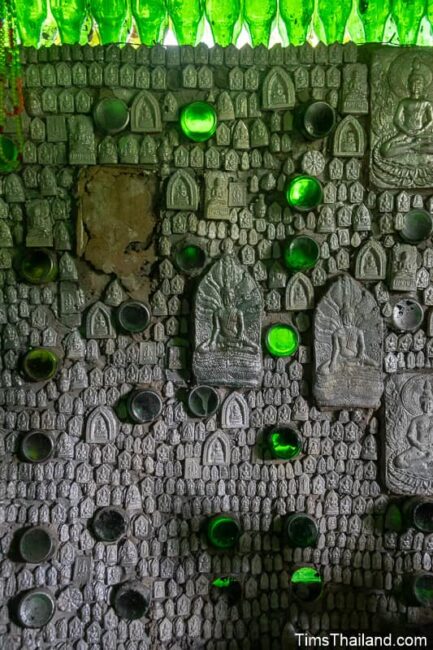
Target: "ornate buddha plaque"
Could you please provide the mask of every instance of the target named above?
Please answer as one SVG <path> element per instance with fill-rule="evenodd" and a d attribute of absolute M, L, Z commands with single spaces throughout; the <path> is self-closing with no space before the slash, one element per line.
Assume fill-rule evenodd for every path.
<path fill-rule="evenodd" d="M 386 434 L 385 443 L 386 463 L 385 467 L 386 477 L 386 483 L 389 489 L 398 494 L 408 494 L 433 495 L 433 446 L 432 441 L 433 419 L 433 375 L 422 373 L 404 373 L 395 375 L 389 379 L 386 386 L 385 399 Z"/>
<path fill-rule="evenodd" d="M 383 389 L 382 366 L 382 346 L 383 328 L 378 306 L 372 295 L 348 275 L 344 275 L 335 281 L 317 307 L 315 319 L 315 362 L 316 376 L 314 392 L 317 401 L 321 406 L 337 408 L 378 408 Z"/>
<path fill-rule="evenodd" d="M 226 255 L 213 265 L 198 287 L 195 304 L 195 351 L 193 357 L 193 370 L 198 382 L 214 385 L 241 386 L 256 386 L 260 382 L 262 370 L 262 358 L 260 344 L 260 336 L 262 313 L 262 298 L 258 285 L 233 255 Z"/>
<path fill-rule="evenodd" d="M 413 47 L 407 52 L 384 49 L 377 53 L 373 61 L 372 70 L 372 128 L 371 132 L 372 180 L 381 187 L 430 187 L 433 183 L 433 63 L 430 53 Z"/>

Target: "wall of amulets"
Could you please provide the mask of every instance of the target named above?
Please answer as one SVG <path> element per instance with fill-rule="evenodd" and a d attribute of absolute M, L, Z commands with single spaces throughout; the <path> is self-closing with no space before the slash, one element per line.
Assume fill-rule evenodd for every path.
<path fill-rule="evenodd" d="M 409 209 L 422 208 L 431 213 L 431 135 L 404 131 L 407 113 L 394 123 L 400 104 L 410 98 L 419 112 L 428 111 L 433 67 L 425 51 L 361 47 L 348 45 L 294 48 L 164 48 L 66 47 L 22 51 L 26 100 L 24 164 L 20 171 L 2 177 L 0 187 L 0 312 L 1 334 L 0 409 L 0 633 L 5 650 L 47 648 L 87 650 L 182 648 L 289 648 L 295 631 L 370 630 L 427 619 L 425 610 L 403 606 L 395 595 L 405 573 L 431 569 L 433 538 L 411 529 L 400 534 L 384 530 L 384 513 L 389 502 L 400 494 L 432 494 L 426 471 L 428 460 L 415 458 L 392 413 L 404 408 L 407 419 L 416 417 L 420 395 L 429 391 L 432 354 L 433 255 L 428 242 L 408 246 L 399 234 Z M 263 299 L 262 332 L 273 322 L 294 322 L 301 334 L 301 346 L 293 358 L 274 359 L 263 348 L 262 373 L 258 386 L 218 387 L 222 406 L 211 418 L 196 418 L 184 401 L 193 385 L 194 301 L 201 279 L 224 254 L 234 256 L 258 285 Z M 378 307 L 375 326 L 359 318 L 356 330 L 373 336 L 386 388 L 378 409 L 367 408 L 368 398 L 353 406 L 350 383 L 339 389 L 342 409 L 320 409 L 313 396 L 318 352 L 333 355 L 314 319 L 316 307 L 336 280 L 347 272 L 365 290 Z M 16 529 L 37 523 L 49 526 L 60 542 L 53 558 L 40 566 L 12 561 L 9 551 Z M 20 591 L 44 585 L 56 596 L 57 612 L 43 629 L 22 629 L 14 621 L 9 604 Z M 53 248 L 59 263 L 59 280 L 43 287 L 25 285 L 14 272 L 13 257 L 21 245 Z M 337 109 L 337 130 L 330 138 L 309 142 L 293 127 L 294 107 L 309 99 L 325 100 Z M 151 584 L 152 604 L 146 617 L 132 622 L 118 619 L 109 601 L 112 586 L 132 578 Z M 187 140 L 179 130 L 179 107 L 198 98 L 216 105 L 219 123 L 214 139 L 200 145 Z M 115 405 L 136 386 L 152 386 L 163 397 L 162 415 L 146 426 L 121 419 Z M 243 531 L 237 551 L 215 553 L 199 532 L 207 515 L 224 511 L 238 515 Z M 63 360 L 56 379 L 40 384 L 25 383 L 17 370 L 20 354 L 37 345 L 55 348 Z M 320 262 L 295 282 L 282 263 L 283 242 L 300 233 L 309 233 L 320 243 Z M 288 209 L 282 189 L 295 171 L 317 176 L 324 186 L 324 203 L 308 214 Z M 261 439 L 269 426 L 290 423 L 303 434 L 303 454 L 292 462 L 275 461 L 262 451 Z M 116 545 L 95 541 L 88 524 L 97 509 L 108 504 L 125 508 L 129 516 L 128 534 Z M 323 598 L 313 606 L 302 606 L 291 595 L 288 576 L 295 564 L 315 565 L 325 580 Z M 289 548 L 281 536 L 281 519 L 289 512 L 307 512 L 316 518 L 320 533 L 316 548 Z M 119 134 L 107 136 L 94 124 L 94 109 L 100 99 L 114 94 L 130 106 L 130 124 Z M 27 464 L 16 457 L 20 436 L 31 430 L 51 430 L 56 442 L 55 457 L 43 464 Z M 144 334 L 123 334 L 115 321 L 116 308 L 129 297 L 148 301 L 153 317 Z M 415 297 L 425 309 L 423 324 L 414 332 L 396 331 L 391 322 L 396 302 Z M 182 241 L 200 242 L 207 255 L 202 273 L 191 277 L 177 268 L 173 255 Z M 210 592 L 212 578 L 233 575 L 242 583 L 242 598 L 234 606 Z M 410 80 L 417 71 L 423 82 L 422 98 L 413 94 Z M 409 382 L 414 411 L 400 385 Z M 139 202 L 130 198 L 131 183 L 138 183 Z M 229 397 L 238 408 L 223 408 Z M 385 394 L 391 406 L 384 415 Z"/>

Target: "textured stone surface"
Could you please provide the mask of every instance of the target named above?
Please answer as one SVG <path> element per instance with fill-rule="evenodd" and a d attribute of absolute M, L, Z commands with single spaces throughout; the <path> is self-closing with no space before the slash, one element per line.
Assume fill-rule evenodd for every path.
<path fill-rule="evenodd" d="M 370 180 L 370 80 L 376 79 L 370 54 L 382 48 L 45 48 L 25 51 L 25 167 L 2 178 L 0 195 L 0 638 L 8 650 L 284 650 L 295 632 L 375 631 L 383 625 L 407 633 L 407 623 L 432 619 L 432 610 L 408 608 L 397 599 L 403 575 L 432 568 L 431 537 L 413 529 L 397 533 L 386 530 L 384 514 L 388 504 L 400 501 L 383 479 L 387 433 L 381 410 L 347 407 L 321 409 L 315 399 L 314 313 L 344 273 L 355 276 L 363 292 L 375 298 L 383 328 L 383 377 L 429 377 L 433 357 L 433 266 L 431 239 L 415 246 L 405 245 L 400 235 L 405 213 L 412 209 L 432 210 L 431 190 L 376 187 Z M 225 253 L 237 258 L 263 295 L 262 345 L 264 371 L 257 386 L 215 386 L 220 402 L 216 412 L 197 418 L 188 406 L 188 394 L 196 385 L 193 371 L 194 305 L 199 283 Z M 78 177 L 91 180 L 101 169 L 80 169 L 79 162 L 143 178 L 143 170 L 155 175 L 159 198 L 154 239 L 158 258 L 151 264 L 143 250 L 131 272 L 114 240 L 116 267 L 109 247 L 95 252 L 96 262 L 76 255 Z M 14 252 L 28 240 L 51 246 L 59 264 L 59 281 L 31 288 L 21 282 L 12 264 Z M 58 610 L 45 629 L 20 630 L 8 608 L 17 593 L 43 585 L 54 594 Z M 294 112 L 306 99 L 328 100 L 337 113 L 337 128 L 333 136 L 321 141 L 307 142 L 293 127 Z M 199 98 L 214 104 L 220 120 L 215 137 L 199 144 L 185 140 L 176 126 L 180 107 Z M 45 384 L 24 384 L 16 370 L 20 356 L 29 346 L 56 346 L 63 361 L 57 378 Z M 40 566 L 21 563 L 12 553 L 17 531 L 27 525 L 48 526 L 58 543 L 54 557 Z M 92 117 L 93 108 L 102 96 L 113 94 L 134 108 L 134 122 L 119 134 L 106 134 L 70 117 Z M 309 214 L 288 210 L 283 190 L 292 173 L 314 171 L 323 185 L 324 203 Z M 243 530 L 238 549 L 216 555 L 200 533 L 207 516 L 223 511 L 237 516 Z M 152 603 L 146 616 L 136 622 L 119 618 L 112 606 L 112 593 L 118 584 L 137 580 L 152 590 Z M 323 576 L 323 600 L 306 609 L 292 597 L 288 576 L 299 563 L 313 564 Z M 282 245 L 299 233 L 316 238 L 321 252 L 316 267 L 293 276 L 284 267 Z M 281 534 L 283 517 L 294 512 L 311 514 L 320 529 L 316 548 L 289 548 Z M 154 421 L 138 425 L 125 418 L 121 406 L 136 388 L 152 388 L 162 397 L 162 414 Z M 263 445 L 268 428 L 289 425 L 302 435 L 303 453 L 292 461 L 271 460 Z M 301 344 L 294 358 L 272 358 L 263 349 L 263 339 L 270 323 L 296 324 Z M 117 317 L 119 305 L 145 291 L 153 317 L 143 334 L 121 332 Z M 91 531 L 95 513 L 104 507 L 122 508 L 128 529 L 116 544 L 99 543 Z M 33 431 L 48 432 L 56 444 L 53 456 L 45 465 L 23 464 L 18 452 L 22 436 Z M 412 295 L 426 312 L 420 328 L 397 332 L 392 327 L 394 305 Z M 204 249 L 203 266 L 193 272 L 178 269 L 174 253 L 191 240 Z M 231 576 L 242 584 L 242 599 L 233 606 L 210 585 L 216 577 Z M 104 195 L 92 198 L 93 227 L 107 224 L 103 209 L 114 193 L 106 175 Z M 399 454 L 409 450 L 405 429 L 397 427 Z M 378 326 L 369 334 L 377 347 L 382 344 Z M 122 238 L 122 211 L 117 213 L 116 232 Z M 127 217 L 138 231 L 137 212 Z M 390 47 L 391 59 L 402 51 Z M 85 243 L 78 229 L 78 249 Z"/>
<path fill-rule="evenodd" d="M 96 167 L 88 169 L 81 174 L 78 189 L 79 214 L 77 224 L 77 253 L 96 269 L 106 274 L 114 273 L 133 290 L 140 289 L 140 277 L 148 275 L 149 266 L 155 259 L 155 242 L 153 236 L 156 222 L 155 209 L 157 185 L 155 174 L 132 168 L 117 167 L 113 168 Z"/>

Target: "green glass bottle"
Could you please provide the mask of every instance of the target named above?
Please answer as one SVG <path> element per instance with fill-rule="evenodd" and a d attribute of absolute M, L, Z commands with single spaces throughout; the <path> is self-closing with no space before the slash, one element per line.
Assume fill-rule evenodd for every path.
<path fill-rule="evenodd" d="M 139 32 L 141 43 L 147 46 L 151 46 L 162 42 L 168 23 L 168 16 L 164 0 L 132 0 L 132 12 Z"/>
<path fill-rule="evenodd" d="M 328 0 L 318 0 L 318 12 L 325 31 L 327 44 L 331 44 L 337 42 L 343 42 L 346 25 L 352 9 L 352 0 L 341 0 L 335 3 Z"/>
<path fill-rule="evenodd" d="M 410 606 L 429 607 L 433 607 L 433 573 L 419 572 L 404 577 L 403 586 L 404 587 L 402 595 L 405 602 Z"/>
<path fill-rule="evenodd" d="M 60 33 L 60 37 L 63 44 L 72 44 L 79 43 L 82 29 L 87 15 L 86 9 L 87 5 L 86 0 L 50 0 L 50 5 L 53 16 L 55 19 Z"/>
<path fill-rule="evenodd" d="M 320 183 L 318 179 L 314 177 L 305 175 L 298 175 L 290 180 L 286 189 L 286 197 L 290 206 L 300 211 L 310 211 L 319 205 L 323 199 L 323 191 Z"/>
<path fill-rule="evenodd" d="M 275 357 L 287 357 L 293 355 L 297 350 L 299 346 L 299 333 L 292 325 L 279 323 L 273 325 L 267 330 L 265 342 L 268 352 Z"/>
<path fill-rule="evenodd" d="M 187 243 L 183 242 L 177 249 L 175 253 L 175 263 L 180 270 L 189 275 L 193 275 L 199 272 L 203 267 L 206 262 L 206 253 L 201 247 L 193 243 Z"/>
<path fill-rule="evenodd" d="M 51 432 L 39 431 L 33 431 L 25 434 L 20 443 L 20 455 L 24 461 L 34 463 L 41 463 L 46 461 L 53 455 L 54 449 L 54 441 L 50 433 Z"/>
<path fill-rule="evenodd" d="M 284 533 L 288 543 L 290 546 L 304 548 L 315 546 L 318 538 L 318 528 L 315 519 L 306 513 L 293 513 L 287 517 L 284 523 Z"/>
<path fill-rule="evenodd" d="M 297 569 L 292 573 L 290 581 L 293 595 L 302 602 L 309 603 L 316 601 L 321 596 L 322 590 L 322 578 L 315 567 L 304 566 Z"/>
<path fill-rule="evenodd" d="M 20 165 L 19 154 L 19 150 L 15 142 L 6 136 L 0 135 L 0 173 L 8 173 L 16 171 Z"/>
<path fill-rule="evenodd" d="M 412 45 L 416 44 L 421 22 L 425 12 L 425 0 L 391 0 L 391 13 L 397 28 L 399 39 L 401 45 Z"/>
<path fill-rule="evenodd" d="M 22 361 L 22 369 L 25 376 L 29 381 L 39 382 L 40 381 L 46 381 L 54 377 L 59 367 L 59 359 L 56 353 L 49 349 L 45 348 L 33 348 L 26 353 Z"/>
<path fill-rule="evenodd" d="M 148 327 L 151 317 L 150 310 L 147 305 L 139 301 L 129 300 L 120 305 L 117 310 L 117 318 L 120 325 L 124 330 L 133 333 L 142 332 Z"/>
<path fill-rule="evenodd" d="M 272 23 L 275 18 L 277 9 L 277 0 L 248 0 L 244 5 L 244 17 L 249 29 L 253 46 L 263 45 L 268 46 L 269 42 Z"/>
<path fill-rule="evenodd" d="M 230 577 L 219 577 L 214 579 L 211 583 L 212 588 L 217 595 L 221 595 L 227 598 L 229 605 L 233 605 L 240 600 L 242 592 L 242 588 L 240 582 L 234 578 Z"/>
<path fill-rule="evenodd" d="M 302 448 L 302 438 L 299 432 L 290 427 L 279 426 L 279 427 L 270 430 L 267 436 L 266 441 L 267 447 L 273 458 L 285 460 L 290 460 L 300 455 Z"/>
<path fill-rule="evenodd" d="M 116 542 L 126 533 L 128 521 L 126 512 L 120 508 L 113 506 L 108 506 L 97 511 L 92 520 L 92 531 L 94 535 L 98 540 L 110 543 Z"/>
<path fill-rule="evenodd" d="M 41 36 L 42 26 L 47 17 L 47 0 L 16 0 L 15 3 L 18 29 L 22 45 L 29 46 L 38 47 Z"/>
<path fill-rule="evenodd" d="M 283 249 L 283 259 L 286 266 L 293 271 L 300 271 L 307 270 L 314 267 L 318 260 L 320 255 L 320 249 L 318 244 L 315 239 L 304 235 L 293 238 L 291 241 L 285 243 Z"/>
<path fill-rule="evenodd" d="M 205 11 L 216 44 L 225 47 L 235 42 L 237 35 L 235 32 L 235 27 L 238 21 L 241 7 L 240 0 L 205 0 Z"/>
<path fill-rule="evenodd" d="M 326 102 L 322 101 L 310 101 L 300 106 L 295 113 L 295 125 L 308 140 L 322 139 L 330 134 L 334 128 L 336 123 L 336 113 L 333 107 Z"/>
<path fill-rule="evenodd" d="M 51 592 L 47 589 L 38 587 L 25 592 L 18 597 L 17 608 L 17 617 L 19 622 L 23 627 L 30 628 L 40 628 L 46 625 L 52 618 L 56 610 L 56 602 Z"/>
<path fill-rule="evenodd" d="M 433 500 L 420 497 L 413 497 L 405 501 L 402 508 L 402 512 L 405 524 L 409 527 L 415 527 L 416 529 L 425 533 L 433 533 Z"/>
<path fill-rule="evenodd" d="M 128 21 L 128 9 L 127 0 L 90 0 L 90 5 L 91 13 L 97 24 L 102 44 L 117 43 L 122 43 L 124 39 L 125 25 Z"/>
<path fill-rule="evenodd" d="M 183 133 L 190 139 L 197 142 L 202 142 L 211 138 L 216 131 L 217 123 L 217 115 L 214 107 L 206 102 L 198 101 L 190 104 L 184 107 L 181 112 L 180 123 Z"/>
<path fill-rule="evenodd" d="M 58 268 L 56 258 L 54 252 L 46 249 L 32 249 L 28 248 L 16 258 L 16 267 L 18 272 L 24 281 L 36 285 L 43 284 L 54 281 L 57 275 Z"/>
<path fill-rule="evenodd" d="M 279 12 L 286 28 L 290 44 L 295 46 L 299 46 L 305 44 L 314 9 L 314 0 L 279 0 Z"/>
<path fill-rule="evenodd" d="M 358 0 L 358 10 L 363 24 L 365 35 L 365 39 L 367 43 L 382 43 L 386 22 L 390 12 L 390 0 Z"/>
<path fill-rule="evenodd" d="M 137 581 L 129 581 L 120 585 L 114 590 L 113 603 L 114 609 L 118 617 L 130 620 L 135 620 L 141 618 L 145 615 L 149 608 L 151 600 L 151 593 L 149 587 Z"/>
<path fill-rule="evenodd" d="M 53 556 L 56 546 L 53 535 L 50 530 L 42 526 L 35 526 L 19 532 L 19 553 L 22 560 L 32 564 L 39 564 L 47 561 Z"/>
<path fill-rule="evenodd" d="M 206 533 L 209 543 L 215 548 L 223 550 L 233 548 L 237 543 L 241 534 L 241 529 L 238 521 L 231 514 L 217 514 L 209 519 L 206 526 Z"/>
<path fill-rule="evenodd" d="M 196 45 L 200 39 L 201 23 L 204 11 L 203 0 L 167 0 L 167 6 L 169 15 L 172 21 L 177 40 L 180 45 Z"/>

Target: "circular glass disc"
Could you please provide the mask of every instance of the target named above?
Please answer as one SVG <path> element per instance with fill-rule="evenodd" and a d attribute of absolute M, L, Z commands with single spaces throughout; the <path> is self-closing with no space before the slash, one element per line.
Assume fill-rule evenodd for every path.
<path fill-rule="evenodd" d="M 20 256 L 18 261 L 19 265 L 19 272 L 24 280 L 32 284 L 41 284 L 51 282 L 56 278 L 57 272 L 57 267 L 55 258 L 52 252 L 41 249 L 27 249 Z"/>
<path fill-rule="evenodd" d="M 35 348 L 27 352 L 23 359 L 23 368 L 27 378 L 31 381 L 45 381 L 51 379 L 57 372 L 59 364 L 59 360 L 56 354 L 50 350 L 45 348 Z"/>
<path fill-rule="evenodd" d="M 198 101 L 185 106 L 182 110 L 180 122 L 183 133 L 191 140 L 199 142 L 205 141 L 212 137 L 216 130 L 217 122 L 217 115 L 214 107 L 206 102 Z"/>
<path fill-rule="evenodd" d="M 305 514 L 293 514 L 288 517 L 286 529 L 289 543 L 291 546 L 305 548 L 316 544 L 318 536 L 318 530 L 317 525 L 313 518 Z"/>
<path fill-rule="evenodd" d="M 293 355 L 297 350 L 299 346 L 299 335 L 297 331 L 293 326 L 286 324 L 275 324 L 268 329 L 266 336 L 266 347 L 270 354 L 277 357 L 285 357 Z"/>
<path fill-rule="evenodd" d="M 241 531 L 238 523 L 231 515 L 217 515 L 209 520 L 207 528 L 207 535 L 210 543 L 215 547 L 221 549 L 226 549 L 234 547 L 238 541 Z"/>
<path fill-rule="evenodd" d="M 304 128 L 307 136 L 313 139 L 318 139 L 327 136 L 334 128 L 336 119 L 335 110 L 327 103 L 322 101 L 318 101 L 310 104 L 306 107 L 303 115 Z"/>
<path fill-rule="evenodd" d="M 18 617 L 20 621 L 25 627 L 34 628 L 38 628 L 47 624 L 53 616 L 55 611 L 55 602 L 53 597 L 48 591 L 41 589 L 33 589 L 20 598 L 18 609 Z"/>
<path fill-rule="evenodd" d="M 286 266 L 291 270 L 296 271 L 306 270 L 315 266 L 319 258 L 320 252 L 319 246 L 315 239 L 304 235 L 302 236 L 296 237 L 289 242 L 285 244 L 283 251 L 283 258 Z"/>
<path fill-rule="evenodd" d="M 317 178 L 305 175 L 301 175 L 292 179 L 289 183 L 286 190 L 286 198 L 290 206 L 300 211 L 309 211 L 317 207 L 322 202 L 323 196 L 322 186 Z"/>
<path fill-rule="evenodd" d="M 408 298 L 400 301 L 393 307 L 392 320 L 395 327 L 402 331 L 412 331 L 420 327 L 423 320 L 424 314 L 423 310 L 420 304 L 415 300 Z"/>
<path fill-rule="evenodd" d="M 54 449 L 54 443 L 52 438 L 47 432 L 28 432 L 23 438 L 21 442 L 21 454 L 26 461 L 36 463 L 44 462 L 50 458 Z"/>
<path fill-rule="evenodd" d="M 125 129 L 129 122 L 129 111 L 125 102 L 119 98 L 113 97 L 109 97 L 102 99 L 97 103 L 94 113 L 94 118 L 97 125 L 100 129 L 108 133 L 113 134 L 117 133 Z"/>
<path fill-rule="evenodd" d="M 162 401 L 158 393 L 150 389 L 136 390 L 131 394 L 128 400 L 128 408 L 130 416 L 138 423 L 142 423 L 151 421 L 157 418 L 160 414 L 162 410 Z"/>
<path fill-rule="evenodd" d="M 291 583 L 294 595 L 301 601 L 306 602 L 313 602 L 319 597 L 322 591 L 322 578 L 316 569 L 312 567 L 301 567 L 294 572 L 291 577 Z"/>
<path fill-rule="evenodd" d="M 213 415 L 218 410 L 220 402 L 218 392 L 212 387 L 203 385 L 195 387 L 190 393 L 188 399 L 188 405 L 191 412 L 198 417 L 207 417 Z"/>
<path fill-rule="evenodd" d="M 48 531 L 42 527 L 34 527 L 24 532 L 21 537 L 19 543 L 19 551 L 22 558 L 25 562 L 36 564 L 41 563 L 50 558 L 54 549 L 54 545 L 52 537 Z"/>
<path fill-rule="evenodd" d="M 271 453 L 274 458 L 289 460 L 299 455 L 302 450 L 302 439 L 299 433 L 293 429 L 281 427 L 270 431 L 268 435 L 268 446 Z"/>
<path fill-rule="evenodd" d="M 124 330 L 131 332 L 141 332 L 146 329 L 150 321 L 150 310 L 145 304 L 137 301 L 127 301 L 119 306 L 117 314 L 119 323 Z"/>
<path fill-rule="evenodd" d="M 425 240 L 429 238 L 433 229 L 433 223 L 432 216 L 424 210 L 420 209 L 414 209 L 404 215 L 403 223 L 403 227 L 400 232 L 403 239 L 411 243 L 417 243 Z"/>
<path fill-rule="evenodd" d="M 95 534 L 98 539 L 105 542 L 114 542 L 121 538 L 125 534 L 127 527 L 127 522 L 125 513 L 120 508 L 110 507 L 104 507 L 94 515 L 92 527 Z"/>

